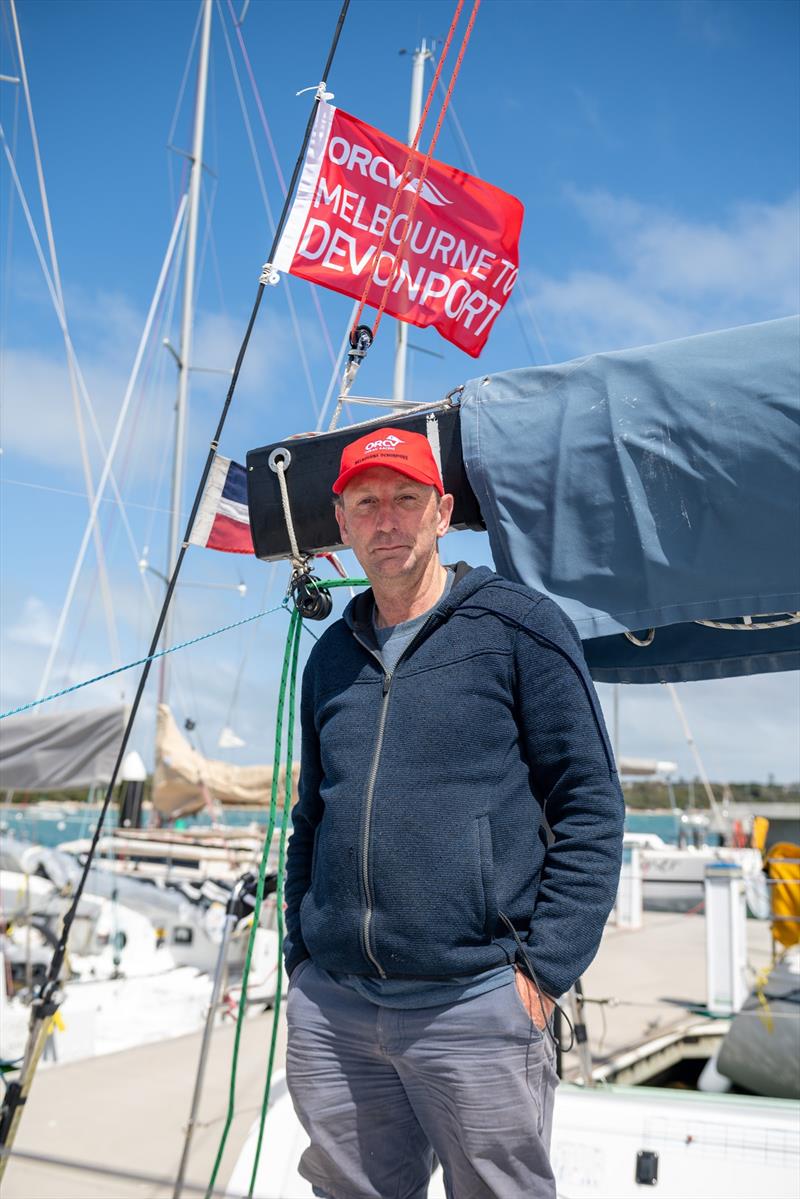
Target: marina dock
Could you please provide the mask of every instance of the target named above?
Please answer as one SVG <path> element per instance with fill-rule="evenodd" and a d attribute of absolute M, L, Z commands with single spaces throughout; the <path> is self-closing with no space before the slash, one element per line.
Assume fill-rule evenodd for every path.
<path fill-rule="evenodd" d="M 106 1168 L 174 1179 L 180 1157 L 196 1071 L 201 1034 L 196 1034 L 94 1059 L 40 1069 L 17 1138 L 16 1149 Z M 706 1001 L 705 921 L 702 915 L 646 912 L 641 929 L 629 930 L 607 926 L 598 956 L 584 977 L 585 1015 L 593 1061 L 601 1065 L 650 1038 L 696 1024 Z M 169 1199 L 174 1187 L 36 1163 L 18 1158 L 9 1163 L 4 1190 L 7 1199 Z M 187 1182 L 204 1189 L 210 1175 L 227 1109 L 233 1026 L 228 1023 L 214 1031 L 201 1109 L 186 1177 Z M 272 1018 L 270 1011 L 245 1021 L 240 1052 L 236 1110 L 218 1180 L 222 1193 L 245 1138 L 260 1111 Z M 770 924 L 751 920 L 747 922 L 748 964 L 753 974 L 771 963 Z M 577 1077 L 580 1067 L 575 1051 L 564 1056 L 564 1074 L 567 1079 Z M 282 1022 L 276 1069 L 282 1069 L 285 1057 L 285 1026 Z M 269 1121 L 263 1153 L 269 1154 Z"/>

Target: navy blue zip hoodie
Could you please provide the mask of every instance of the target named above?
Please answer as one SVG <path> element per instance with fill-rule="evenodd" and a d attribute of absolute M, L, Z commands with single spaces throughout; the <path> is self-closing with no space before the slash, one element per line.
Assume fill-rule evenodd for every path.
<path fill-rule="evenodd" d="M 600 707 L 574 626 L 551 599 L 489 571 L 458 563 L 454 584 L 400 659 L 392 676 L 385 676 L 371 637 L 372 592 L 359 595 L 314 646 L 303 677 L 301 774 L 287 859 L 285 956 L 288 973 L 307 955 L 327 971 L 371 976 L 422 979 L 473 975 L 516 959 L 517 946 L 507 920 L 524 943 L 542 990 L 556 996 L 565 992 L 593 960 L 616 893 L 621 857 L 624 806 Z"/>

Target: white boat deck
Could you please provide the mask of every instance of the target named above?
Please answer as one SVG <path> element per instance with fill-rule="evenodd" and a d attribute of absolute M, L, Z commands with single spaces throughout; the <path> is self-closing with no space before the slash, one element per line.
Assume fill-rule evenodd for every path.
<path fill-rule="evenodd" d="M 201 1036 L 197 1034 L 72 1064 L 48 1067 L 39 1071 L 17 1136 L 17 1149 L 174 1179 L 182 1148 L 183 1130 L 189 1111 Z M 662 1032 L 696 1023 L 695 1009 L 705 1004 L 705 922 L 702 916 L 647 912 L 642 930 L 607 929 L 597 958 L 583 979 L 586 999 L 619 999 L 620 1005 L 586 1006 L 589 1039 L 595 1061 L 603 1061 Z M 159 1199 L 172 1195 L 172 1187 L 99 1176 L 16 1159 L 9 1164 L 3 1189 L 4 1199 Z M 260 1107 L 273 1014 L 268 1013 L 246 1021 L 241 1042 L 236 1112 L 217 1184 L 223 1192 L 240 1150 Z M 215 1031 L 200 1114 L 186 1181 L 206 1187 L 225 1117 L 233 1027 L 228 1025 Z M 771 961 L 769 924 L 748 921 L 748 962 L 754 973 Z M 579 1066 L 574 1051 L 565 1058 L 565 1073 L 573 1076 Z M 279 1068 L 284 1060 L 285 1030 L 282 1025 L 277 1062 Z M 268 1135 L 263 1152 L 270 1152 Z"/>

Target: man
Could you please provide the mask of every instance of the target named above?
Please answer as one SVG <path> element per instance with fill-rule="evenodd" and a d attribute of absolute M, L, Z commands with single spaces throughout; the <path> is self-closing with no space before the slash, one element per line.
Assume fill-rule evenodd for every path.
<path fill-rule="evenodd" d="M 385 427 L 346 446 L 334 489 L 341 540 L 352 548 L 371 585 L 322 636 L 310 655 L 303 682 L 301 776 L 287 863 L 285 953 L 289 976 L 287 1080 L 297 1112 L 311 1140 L 299 1170 L 326 1199 L 424 1199 L 435 1157 L 441 1162 L 450 1199 L 554 1199 L 555 1184 L 548 1156 L 554 1089 L 552 1007 L 593 959 L 618 883 L 624 809 L 602 716 L 574 629 L 552 600 L 483 568 L 443 567 L 437 549 L 454 509 L 425 436 Z"/>

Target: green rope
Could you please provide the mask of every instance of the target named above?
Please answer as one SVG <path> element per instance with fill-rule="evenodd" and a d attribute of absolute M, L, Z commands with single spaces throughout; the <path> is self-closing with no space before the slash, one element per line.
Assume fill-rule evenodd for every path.
<path fill-rule="evenodd" d="M 276 1048 L 282 995 L 283 969 L 282 951 L 284 934 L 283 905 L 286 842 L 292 797 L 292 767 L 299 647 L 304 624 L 299 610 L 292 609 L 283 660 L 276 717 L 276 731 L 269 816 L 260 866 L 256 898 L 242 977 L 241 994 L 233 1047 L 227 1114 L 206 1195 L 208 1199 L 214 1189 L 235 1110 L 235 1093 L 242 1025 L 247 1007 L 247 990 L 252 954 L 260 918 L 268 859 L 277 820 L 277 802 L 283 731 L 284 708 L 288 691 L 287 736 L 284 804 L 280 832 L 276 903 L 278 934 L 278 962 L 275 1001 L 268 1062 L 254 1162 L 247 1198 L 252 1197 L 261 1152 L 269 1101 Z M 312 583 L 312 587 L 325 589 L 348 586 L 369 586 L 368 579 L 323 579 Z"/>
<path fill-rule="evenodd" d="M 367 587 L 371 585 L 367 578 L 341 578 L 339 579 L 326 579 L 315 581 L 313 580 L 308 583 L 309 589 L 322 589 L 327 590 L 334 588 L 348 586 L 350 587 L 363 586 Z"/>
<path fill-rule="evenodd" d="M 226 1118 L 206 1195 L 209 1199 L 214 1188 L 235 1110 L 235 1094 L 241 1033 L 246 1009 L 247 988 L 251 962 L 260 916 L 263 898 L 267 865 L 276 819 L 284 704 L 288 671 L 297 628 L 301 622 L 300 613 L 296 609 L 292 612 L 284 654 L 277 710 L 275 748 L 268 826 L 260 865 L 255 904 L 243 971 L 241 991 L 234 1041 Z M 280 995 L 276 993 L 276 1010 L 280 1004 Z M 281 944 L 278 944 L 278 960 L 280 965 Z"/>
<path fill-rule="evenodd" d="M 253 1167 L 247 1197 L 252 1198 L 261 1152 L 269 1100 L 277 1040 L 283 977 L 283 955 L 282 951 L 284 932 L 283 905 L 286 840 L 292 796 L 292 750 L 294 735 L 295 703 L 299 645 L 302 631 L 302 618 L 296 622 L 290 674 L 288 719 L 287 724 L 287 747 L 284 804 L 280 835 L 276 894 L 278 937 L 278 967 L 275 1002 L 269 1056 Z"/>

